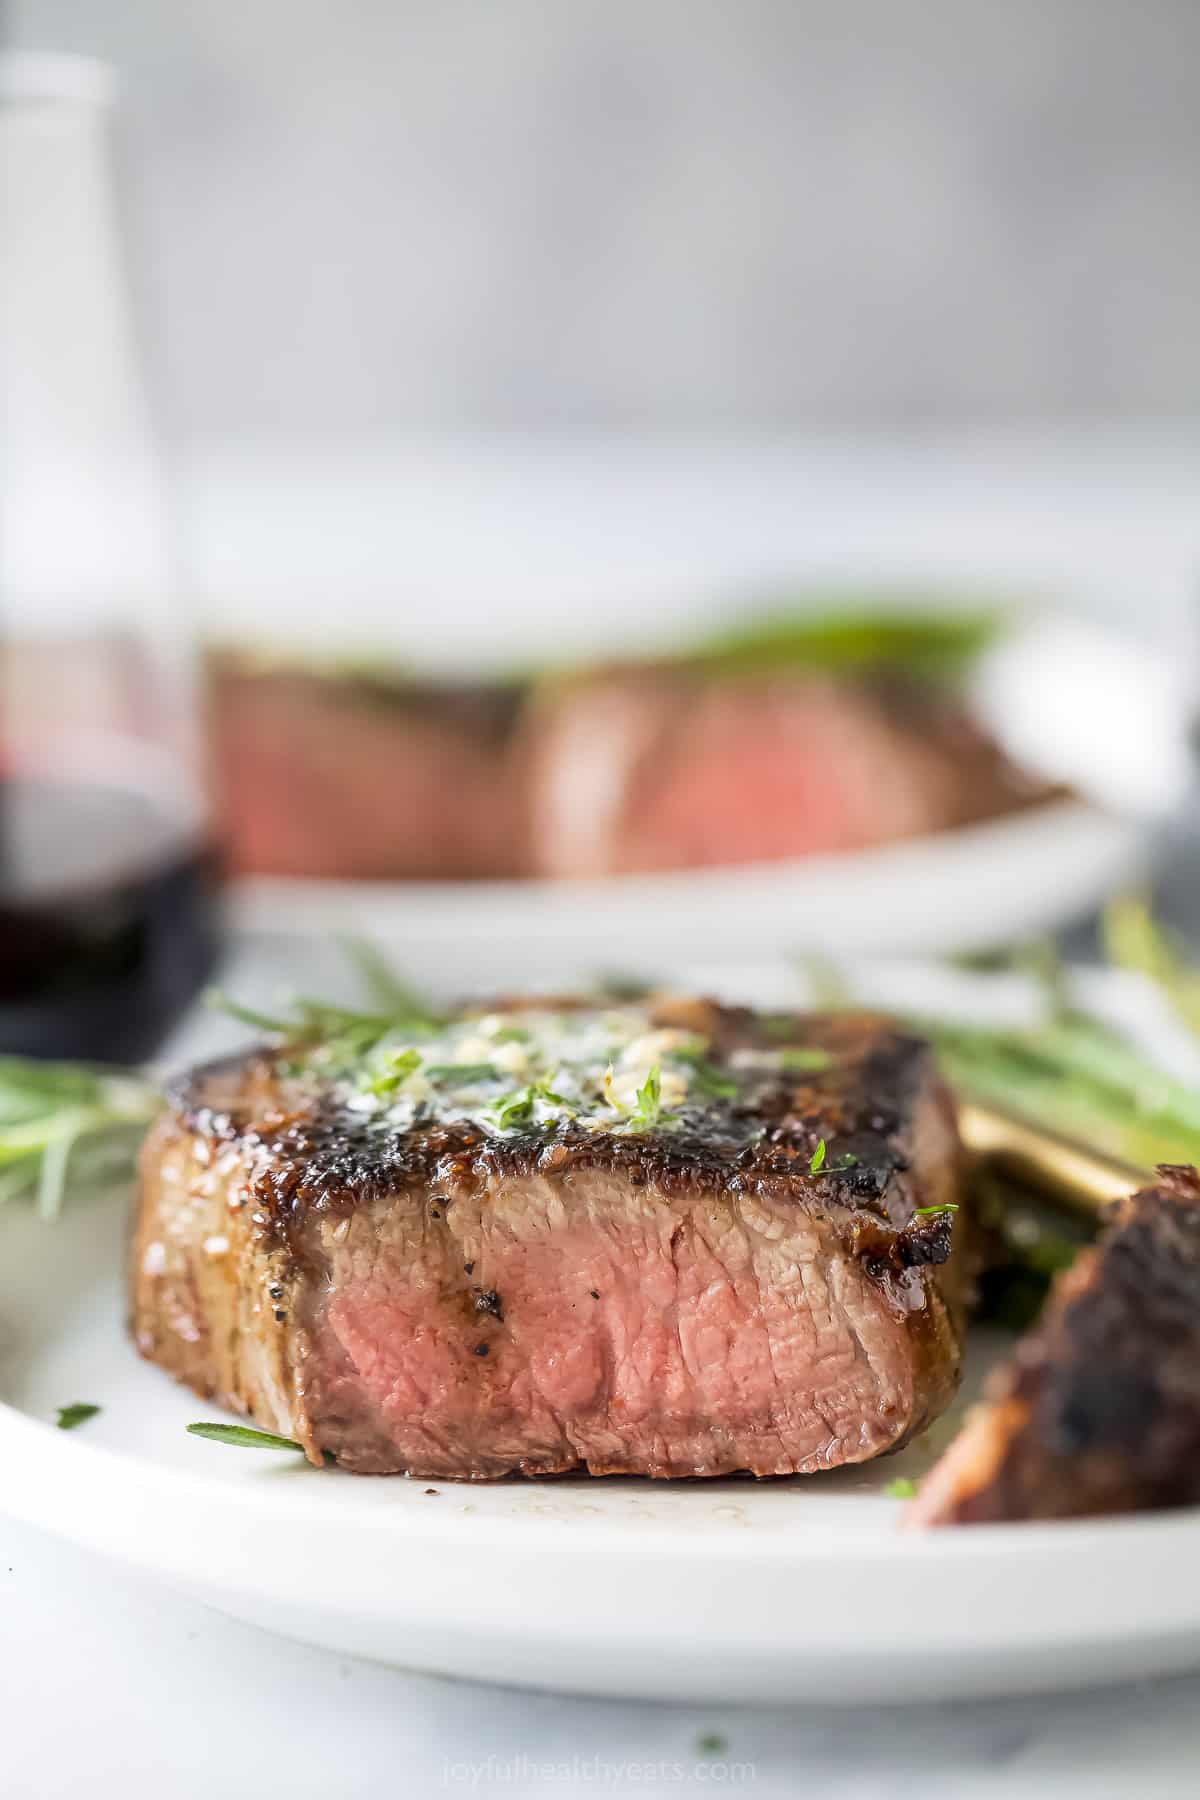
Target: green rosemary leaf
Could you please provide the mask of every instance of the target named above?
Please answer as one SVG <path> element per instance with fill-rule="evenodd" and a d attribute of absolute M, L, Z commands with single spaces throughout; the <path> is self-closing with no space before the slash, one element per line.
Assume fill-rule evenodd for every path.
<path fill-rule="evenodd" d="M 303 1453 L 303 1446 L 293 1440 L 271 1433 L 252 1428 L 219 1422 L 201 1422 L 189 1424 L 186 1428 L 189 1434 L 217 1442 L 239 1447 L 292 1451 Z"/>
<path fill-rule="evenodd" d="M 98 1405 L 90 1403 L 74 1403 L 57 1409 L 56 1425 L 60 1430 L 73 1430 L 98 1414 L 102 1410 Z"/>
<path fill-rule="evenodd" d="M 275 1035 L 287 1036 L 297 1034 L 296 1022 L 269 1015 L 246 1006 L 235 1000 L 221 989 L 210 988 L 203 997 L 207 1006 L 254 1028 Z"/>
<path fill-rule="evenodd" d="M 896 1499 L 909 1499 L 915 1496 L 917 1491 L 917 1484 L 912 1478 L 895 1478 L 887 1483 L 882 1492 L 888 1497 Z"/>

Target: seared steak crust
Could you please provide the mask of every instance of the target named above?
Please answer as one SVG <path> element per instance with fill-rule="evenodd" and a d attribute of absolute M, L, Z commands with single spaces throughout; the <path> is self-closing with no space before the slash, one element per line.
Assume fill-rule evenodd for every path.
<path fill-rule="evenodd" d="M 1041 1319 L 1007 1364 L 993 1374 L 983 1403 L 925 1483 L 909 1511 L 911 1524 L 934 1524 L 1076 1517 L 1193 1504 L 1200 1501 L 1200 1176 L 1194 1168 L 1163 1165 L 1157 1183 L 1119 1204 L 1106 1234 L 1057 1279 Z"/>
<path fill-rule="evenodd" d="M 199 1070 L 180 1083 L 146 1146 L 131 1268 L 132 1328 L 139 1349 L 198 1390 L 354 1470 L 473 1478 L 586 1470 L 666 1476 L 806 1472 L 890 1450 L 944 1408 L 959 1371 L 961 1261 L 951 1213 L 915 1214 L 958 1200 L 959 1155 L 951 1106 L 922 1042 L 873 1017 L 843 1015 L 795 1020 L 788 1041 L 829 1057 L 827 1071 L 775 1075 L 746 1094 L 688 1104 L 661 1129 L 588 1131 L 580 1122 L 499 1135 L 462 1120 L 391 1132 L 350 1112 L 332 1090 L 280 1076 L 278 1059 L 264 1052 Z M 649 1023 L 702 1030 L 717 1061 L 779 1041 L 778 1023 L 706 1002 L 656 1004 Z"/>

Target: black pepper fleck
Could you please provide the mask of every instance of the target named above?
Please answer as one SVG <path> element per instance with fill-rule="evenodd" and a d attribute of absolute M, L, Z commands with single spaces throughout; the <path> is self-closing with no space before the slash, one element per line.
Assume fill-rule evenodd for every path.
<path fill-rule="evenodd" d="M 469 1261 L 464 1263 L 463 1267 L 465 1272 L 469 1275 L 472 1273 L 475 1265 L 473 1261 Z"/>
<path fill-rule="evenodd" d="M 479 1357 L 485 1357 L 489 1355 L 490 1348 L 487 1343 L 479 1343 L 474 1348 L 474 1354 Z"/>
<path fill-rule="evenodd" d="M 600 1297 L 599 1291 L 594 1289 L 589 1290 L 591 1298 L 598 1300 Z"/>
<path fill-rule="evenodd" d="M 277 1308 L 274 1311 L 274 1317 L 277 1322 L 284 1322 L 286 1319 L 286 1313 L 283 1309 Z"/>

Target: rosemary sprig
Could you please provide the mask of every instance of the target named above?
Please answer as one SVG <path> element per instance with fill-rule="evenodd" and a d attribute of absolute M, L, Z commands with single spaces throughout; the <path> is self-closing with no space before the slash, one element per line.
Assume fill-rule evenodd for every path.
<path fill-rule="evenodd" d="M 62 1430 L 73 1430 L 99 1414 L 102 1408 L 92 1403 L 73 1403 L 57 1409 L 56 1426 Z"/>
<path fill-rule="evenodd" d="M 266 1431 L 220 1422 L 198 1422 L 187 1425 L 186 1429 L 189 1434 L 236 1447 L 282 1450 L 303 1453 L 303 1446 L 295 1441 Z"/>
<path fill-rule="evenodd" d="M 68 1186 L 94 1191 L 128 1179 L 133 1169 L 136 1147 L 160 1103 L 155 1086 L 131 1074 L 6 1056 L 0 1059 L 0 1202 L 32 1196 L 41 1217 L 51 1220 L 59 1215 Z"/>

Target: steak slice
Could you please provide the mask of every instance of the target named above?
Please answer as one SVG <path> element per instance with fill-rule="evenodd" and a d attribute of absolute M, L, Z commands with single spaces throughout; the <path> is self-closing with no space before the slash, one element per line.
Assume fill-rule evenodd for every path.
<path fill-rule="evenodd" d="M 943 1410 L 959 1380 L 963 1233 L 950 1207 L 959 1197 L 960 1156 L 951 1104 L 924 1043 L 871 1016 L 764 1017 L 699 1001 L 662 1000 L 605 1009 L 542 1001 L 460 1016 L 402 1054 L 396 1036 L 347 1069 L 330 1052 L 257 1051 L 186 1077 L 145 1145 L 131 1265 L 132 1329 L 138 1349 L 199 1392 L 357 1471 L 471 1479 L 572 1470 L 657 1476 L 784 1475 L 863 1461 L 898 1445 Z"/>
<path fill-rule="evenodd" d="M 503 758 L 519 700 L 514 688 L 410 682 L 292 667 L 259 667 L 247 658 L 212 658 L 208 673 L 213 772 L 227 862 L 233 874 L 371 879 L 496 877 L 520 873 L 521 808 Z"/>
<path fill-rule="evenodd" d="M 1200 1176 L 1194 1168 L 1162 1165 L 1158 1182 L 1118 1204 L 1112 1224 L 1095 1246 L 1084 1250 L 1056 1281 L 1041 1319 L 989 1382 L 984 1402 L 925 1481 L 906 1521 L 918 1525 L 1077 1517 L 1192 1504 L 1200 1500 Z"/>
<path fill-rule="evenodd" d="M 530 857 L 535 874 L 570 878 L 760 862 L 848 851 L 926 834 L 1008 812 L 1046 798 L 1048 790 L 1024 776 L 952 697 L 892 680 L 851 681 L 810 673 L 711 679 L 682 671 L 608 671 L 547 688 L 526 711 L 513 756 L 528 796 Z"/>

